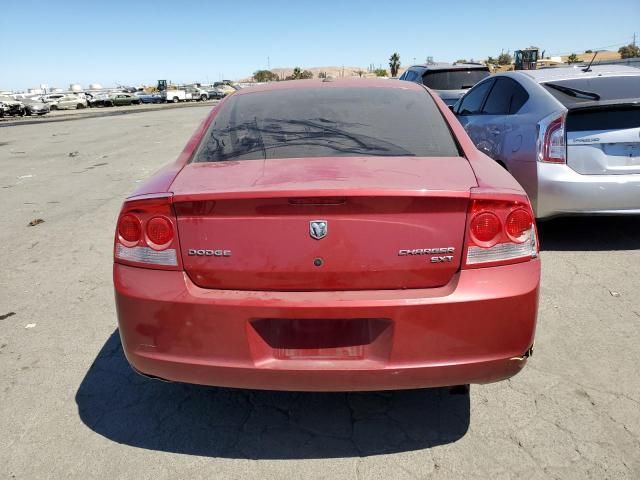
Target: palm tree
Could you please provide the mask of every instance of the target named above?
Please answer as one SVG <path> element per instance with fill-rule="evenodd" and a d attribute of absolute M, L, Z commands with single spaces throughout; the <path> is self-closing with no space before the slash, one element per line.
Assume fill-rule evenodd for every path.
<path fill-rule="evenodd" d="M 400 61 L 400 55 L 396 52 L 394 52 L 391 56 L 389 60 L 389 65 L 392 77 L 396 77 L 398 73 L 401 64 Z"/>

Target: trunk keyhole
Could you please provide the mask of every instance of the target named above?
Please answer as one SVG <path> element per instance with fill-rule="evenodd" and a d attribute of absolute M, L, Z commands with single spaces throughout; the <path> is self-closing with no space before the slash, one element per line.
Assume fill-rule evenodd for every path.
<path fill-rule="evenodd" d="M 315 258 L 313 263 L 314 263 L 315 266 L 318 267 L 322 266 L 324 262 L 323 259 L 318 257 L 319 258 Z"/>

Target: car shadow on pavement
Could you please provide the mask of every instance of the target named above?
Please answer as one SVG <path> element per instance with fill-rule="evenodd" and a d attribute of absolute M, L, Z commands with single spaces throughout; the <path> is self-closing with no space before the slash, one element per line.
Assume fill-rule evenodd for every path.
<path fill-rule="evenodd" d="M 640 249 L 640 216 L 628 216 L 608 217 L 590 216 L 588 217 L 564 217 L 538 222 L 538 226 L 541 250 L 552 251 L 596 251 L 619 250 L 631 250 Z"/>
<path fill-rule="evenodd" d="M 246 390 L 197 386 L 151 380 L 134 373 L 125 359 L 117 329 L 105 344 L 83 380 L 76 394 L 76 401 L 81 420 L 93 431 L 116 442 L 141 448 L 170 452 L 215 457 L 262 459 L 298 459 L 356 457 L 422 449 L 457 441 L 467 433 L 470 417 L 469 394 L 452 394 L 446 389 L 433 389 L 385 392 L 349 393 L 313 393 Z"/>

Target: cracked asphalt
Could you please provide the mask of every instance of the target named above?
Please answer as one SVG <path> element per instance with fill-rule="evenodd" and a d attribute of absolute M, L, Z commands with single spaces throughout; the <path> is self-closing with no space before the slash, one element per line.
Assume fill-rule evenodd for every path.
<path fill-rule="evenodd" d="M 175 158 L 209 108 L 182 108 L 76 121 L 0 127 L 0 246 L 4 267 L 0 275 L 0 478 L 21 479 L 61 478 L 160 479 L 178 478 L 271 479 L 281 478 L 330 479 L 507 478 L 530 479 L 558 478 L 631 479 L 640 478 L 640 220 L 619 218 L 560 219 L 540 225 L 543 273 L 537 340 L 534 355 L 522 373 L 507 382 L 471 387 L 470 395 L 453 395 L 443 389 L 368 393 L 290 393 L 207 388 L 148 380 L 131 372 L 123 356 L 118 337 L 111 280 L 112 240 L 116 216 L 124 196 L 160 166 Z"/>

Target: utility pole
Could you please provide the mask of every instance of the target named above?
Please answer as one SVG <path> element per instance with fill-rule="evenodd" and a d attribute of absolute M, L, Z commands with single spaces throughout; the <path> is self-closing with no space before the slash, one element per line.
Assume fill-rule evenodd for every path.
<path fill-rule="evenodd" d="M 633 38 L 633 45 L 635 49 L 636 46 L 636 34 L 634 31 Z"/>
<path fill-rule="evenodd" d="M 267 70 L 270 70 L 270 58 L 268 55 L 267 60 Z"/>

